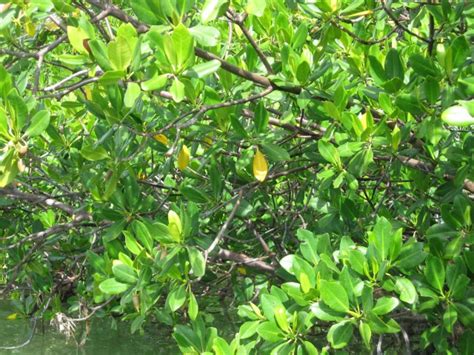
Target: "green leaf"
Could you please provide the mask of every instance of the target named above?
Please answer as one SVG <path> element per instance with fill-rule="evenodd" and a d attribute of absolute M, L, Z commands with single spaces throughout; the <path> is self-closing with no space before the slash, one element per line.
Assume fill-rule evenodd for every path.
<path fill-rule="evenodd" d="M 349 253 L 349 261 L 352 268 L 355 271 L 361 275 L 364 275 L 368 264 L 366 258 L 364 254 L 358 250 L 350 250 Z"/>
<path fill-rule="evenodd" d="M 300 251 L 304 258 L 310 262 L 314 265 L 317 265 L 320 259 L 317 248 L 317 243 L 314 234 L 309 231 L 301 228 L 297 230 L 297 237 L 301 242 L 300 247 Z"/>
<path fill-rule="evenodd" d="M 17 132 L 20 132 L 24 126 L 25 126 L 28 114 L 28 109 L 26 104 L 23 98 L 19 95 L 17 90 L 13 88 L 9 93 L 7 97 L 7 108 L 9 107 L 14 111 L 10 114 L 11 120 Z"/>
<path fill-rule="evenodd" d="M 443 261 L 439 258 L 430 255 L 427 259 L 426 266 L 424 272 L 425 277 L 429 284 L 442 293 L 444 287 L 445 277 L 445 269 Z"/>
<path fill-rule="evenodd" d="M 195 320 L 197 318 L 199 311 L 199 306 L 195 297 L 193 293 L 191 292 L 190 291 L 189 296 L 188 313 L 189 317 L 191 320 Z"/>
<path fill-rule="evenodd" d="M 360 177 L 364 176 L 370 164 L 373 163 L 373 154 L 372 150 L 369 146 L 367 149 L 363 149 L 356 154 L 351 160 L 348 165 L 348 171 L 357 177 Z"/>
<path fill-rule="evenodd" d="M 306 40 L 308 36 L 308 26 L 306 23 L 302 22 L 297 29 L 292 38 L 292 45 L 293 49 L 297 50 L 301 48 L 306 41 Z"/>
<path fill-rule="evenodd" d="M 359 332 L 362 338 L 367 349 L 370 349 L 371 347 L 371 340 L 372 334 L 370 326 L 366 323 L 361 321 L 359 324 Z"/>
<path fill-rule="evenodd" d="M 115 70 L 113 71 L 108 71 L 106 72 L 100 77 L 99 82 L 104 85 L 108 85 L 115 84 L 125 76 L 125 72 L 121 70 Z"/>
<path fill-rule="evenodd" d="M 192 64 L 194 60 L 194 41 L 192 36 L 187 28 L 183 24 L 179 24 L 174 30 L 172 35 L 173 49 L 175 54 L 176 62 L 176 70 L 180 71 L 186 68 Z"/>
<path fill-rule="evenodd" d="M 138 278 L 136 272 L 129 266 L 121 262 L 116 261 L 118 262 L 114 262 L 114 264 L 112 267 L 112 271 L 115 277 L 119 282 L 123 282 L 129 284 L 134 284 L 137 282 Z"/>
<path fill-rule="evenodd" d="M 278 325 L 285 333 L 289 333 L 290 329 L 288 323 L 286 311 L 285 307 L 282 304 L 278 304 L 274 309 L 274 317 Z"/>
<path fill-rule="evenodd" d="M 142 222 L 138 220 L 133 220 L 132 225 L 133 229 L 136 236 L 147 250 L 151 253 L 152 252 L 154 247 L 153 238 L 149 230 L 146 225 Z"/>
<path fill-rule="evenodd" d="M 417 293 L 415 288 L 413 284 L 410 280 L 406 278 L 398 277 L 396 280 L 395 286 L 397 290 L 397 291 L 400 295 L 400 300 L 403 300 L 402 301 L 410 304 L 414 304 L 417 299 Z"/>
<path fill-rule="evenodd" d="M 180 242 L 182 238 L 182 226 L 180 218 L 177 213 L 172 210 L 171 209 L 168 213 L 168 226 L 169 232 L 172 237 L 175 241 Z"/>
<path fill-rule="evenodd" d="M 37 136 L 44 132 L 48 126 L 50 122 L 50 115 L 48 111 L 46 110 L 43 110 L 39 111 L 32 117 L 31 122 L 25 133 L 26 136 L 33 137 Z"/>
<path fill-rule="evenodd" d="M 216 60 L 212 60 L 207 62 L 198 64 L 186 70 L 183 74 L 185 76 L 198 78 L 202 78 L 212 74 L 216 72 L 220 67 L 221 65 L 220 61 Z"/>
<path fill-rule="evenodd" d="M 246 11 L 248 14 L 258 16 L 256 17 L 261 17 L 263 14 L 266 7 L 266 0 L 248 0 L 247 2 Z"/>
<path fill-rule="evenodd" d="M 456 68 L 461 67 L 465 62 L 471 53 L 471 49 L 469 43 L 465 37 L 466 36 L 459 36 L 452 42 L 450 47 L 453 55 L 452 62 L 453 67 Z"/>
<path fill-rule="evenodd" d="M 257 105 L 255 109 L 255 113 L 254 117 L 255 127 L 257 133 L 265 133 L 267 130 L 269 119 L 269 114 L 265 107 L 263 102 L 261 100 Z"/>
<path fill-rule="evenodd" d="M 353 325 L 349 322 L 344 321 L 333 325 L 330 328 L 327 335 L 327 339 L 331 345 L 333 349 L 339 349 L 343 348 L 348 345 L 352 337 L 353 333 Z"/>
<path fill-rule="evenodd" d="M 323 301 L 331 308 L 336 311 L 345 313 L 349 311 L 349 303 L 348 296 L 346 291 L 339 283 L 325 280 L 321 280 L 320 287 L 320 294 Z"/>
<path fill-rule="evenodd" d="M 383 315 L 389 313 L 398 306 L 400 302 L 397 298 L 393 297 L 382 297 L 377 300 L 376 305 L 372 308 L 372 312 L 377 315 Z"/>
<path fill-rule="evenodd" d="M 136 101 L 140 95 L 141 91 L 140 86 L 136 83 L 129 83 L 124 97 L 124 103 L 125 107 L 130 108 L 134 106 Z"/>
<path fill-rule="evenodd" d="M 130 4 L 133 10 L 133 11 L 137 16 L 139 20 L 150 25 L 160 24 L 159 23 L 159 17 L 157 17 L 155 12 L 154 9 L 150 8 L 150 7 L 147 0 L 132 0 L 134 1 L 130 1 Z"/>
<path fill-rule="evenodd" d="M 218 355 L 225 355 L 232 354 L 233 350 L 232 349 L 224 339 L 220 337 L 216 337 L 213 342 L 212 349 L 213 349 L 215 354 Z"/>
<path fill-rule="evenodd" d="M 191 264 L 192 272 L 195 277 L 201 277 L 205 275 L 206 262 L 203 255 L 197 248 L 193 247 L 189 247 L 187 248 L 190 264 Z"/>
<path fill-rule="evenodd" d="M 418 75 L 435 77 L 439 76 L 439 72 L 437 68 L 436 68 L 431 60 L 426 58 L 419 54 L 415 54 L 411 56 L 409 60 L 409 64 L 412 68 Z"/>
<path fill-rule="evenodd" d="M 449 333 L 453 333 L 453 327 L 457 320 L 458 320 L 458 316 L 455 307 L 448 305 L 444 314 L 443 315 L 443 324 L 445 328 Z"/>
<path fill-rule="evenodd" d="M 112 295 L 120 294 L 126 291 L 127 291 L 130 286 L 126 284 L 118 282 L 115 278 L 109 278 L 99 284 L 99 288 L 102 292 L 107 294 Z"/>
<path fill-rule="evenodd" d="M 176 79 L 174 79 L 170 89 L 170 92 L 174 101 L 178 103 L 184 100 L 185 96 L 185 86 L 180 80 Z"/>
<path fill-rule="evenodd" d="M 132 57 L 132 51 L 127 40 L 123 37 L 117 37 L 116 39 L 108 44 L 108 56 L 111 64 L 114 69 L 120 71 L 125 71 L 131 63 Z"/>
<path fill-rule="evenodd" d="M 86 159 L 92 161 L 97 161 L 110 158 L 105 148 L 101 147 L 102 146 L 95 147 L 91 145 L 87 145 L 81 149 L 81 155 Z"/>
<path fill-rule="evenodd" d="M 263 151 L 267 157 L 271 160 L 276 162 L 281 161 L 286 161 L 290 160 L 290 156 L 288 152 L 283 148 L 275 144 L 269 143 L 262 143 L 261 145 Z"/>
<path fill-rule="evenodd" d="M 168 75 L 165 74 L 161 75 L 155 74 L 152 78 L 141 83 L 141 88 L 145 91 L 149 91 L 158 90 L 162 88 L 166 85 L 168 79 Z"/>
<path fill-rule="evenodd" d="M 415 267 L 421 264 L 425 259 L 427 255 L 423 249 L 423 243 L 410 243 L 403 245 L 400 254 L 395 262 L 395 266 L 396 265 L 403 269 L 410 269 Z"/>
<path fill-rule="evenodd" d="M 397 78 L 403 81 L 404 77 L 404 71 L 402 62 L 399 54 L 397 50 L 393 48 L 391 48 L 388 53 L 386 57 L 385 66 L 385 74 L 388 79 Z"/>
<path fill-rule="evenodd" d="M 204 47 L 212 47 L 216 46 L 219 42 L 220 37 L 220 33 L 218 29 L 214 27 L 202 25 L 198 25 L 188 29 L 195 40 L 198 44 Z"/>
<path fill-rule="evenodd" d="M 318 143 L 318 148 L 320 153 L 324 159 L 339 169 L 342 169 L 342 162 L 340 158 L 340 156 L 336 148 L 329 142 L 323 140 L 319 140 Z"/>
<path fill-rule="evenodd" d="M 186 290 L 184 285 L 181 285 L 176 288 L 175 288 L 169 293 L 166 302 L 172 313 L 178 310 L 184 303 L 186 299 Z"/>
<path fill-rule="evenodd" d="M 209 202 L 210 198 L 202 191 L 189 185 L 185 185 L 180 188 L 180 191 L 186 199 L 198 203 L 205 203 Z"/>
<path fill-rule="evenodd" d="M 249 321 L 245 322 L 240 326 L 239 333 L 240 339 L 246 339 L 251 337 L 256 333 L 260 323 L 259 319 L 255 321 Z"/>
<path fill-rule="evenodd" d="M 385 83 L 388 79 L 384 70 L 384 69 L 381 64 L 375 57 L 371 56 L 369 56 L 369 71 L 376 84 L 380 86 Z"/>
<path fill-rule="evenodd" d="M 397 322 L 392 319 L 390 319 L 386 322 L 385 322 L 380 318 L 376 315 L 371 312 L 369 312 L 367 317 L 369 325 L 373 333 L 382 334 L 387 333 L 392 334 L 397 333 L 400 331 L 400 327 Z"/>
<path fill-rule="evenodd" d="M 326 112 L 330 117 L 336 120 L 341 120 L 341 114 L 339 110 L 335 104 L 331 101 L 325 101 L 323 105 Z"/>
<path fill-rule="evenodd" d="M 125 236 L 125 244 L 128 250 L 132 253 L 136 255 L 139 255 L 143 249 L 143 248 L 136 240 L 131 233 L 127 231 L 123 231 L 123 233 Z"/>
<path fill-rule="evenodd" d="M 104 71 L 109 71 L 113 70 L 108 57 L 106 45 L 101 41 L 96 39 L 92 40 L 91 39 L 88 43 L 92 53 L 92 55 L 99 65 Z"/>
<path fill-rule="evenodd" d="M 229 2 L 228 0 L 206 0 L 203 6 L 201 13 L 201 20 L 204 24 L 209 22 L 215 19 L 219 16 L 223 14 L 227 9 Z"/>
<path fill-rule="evenodd" d="M 438 81 L 431 77 L 427 77 L 425 80 L 423 88 L 427 101 L 432 104 L 436 103 L 439 97 L 440 93 L 440 86 Z"/>
<path fill-rule="evenodd" d="M 474 125 L 474 116 L 470 114 L 470 113 L 466 107 L 459 105 L 453 106 L 445 110 L 441 115 L 441 119 L 448 124 L 452 126 L 458 126 L 462 127 L 465 126 Z"/>
<path fill-rule="evenodd" d="M 271 321 L 265 321 L 260 324 L 257 329 L 258 334 L 265 340 L 271 342 L 276 342 L 284 338 L 284 336 L 282 332 L 278 326 L 273 322 Z"/>
<path fill-rule="evenodd" d="M 392 225 L 384 216 L 378 219 L 373 231 L 369 235 L 369 245 L 373 244 L 377 251 L 381 261 L 388 260 L 389 252 L 392 247 L 393 240 L 392 231 Z"/>
<path fill-rule="evenodd" d="M 417 96 L 407 94 L 403 94 L 396 97 L 395 103 L 399 108 L 406 112 L 408 112 L 412 114 L 413 115 L 419 115 L 423 113 L 423 110 L 421 105 L 419 101 L 416 97 Z"/>

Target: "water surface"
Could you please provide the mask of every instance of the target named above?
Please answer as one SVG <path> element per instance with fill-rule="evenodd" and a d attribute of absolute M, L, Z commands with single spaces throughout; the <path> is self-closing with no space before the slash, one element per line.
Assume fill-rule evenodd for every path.
<path fill-rule="evenodd" d="M 67 338 L 48 325 L 38 322 L 35 334 L 29 344 L 19 349 L 13 350 L 0 350 L 0 354 L 51 355 L 73 354 L 88 355 L 105 355 L 112 354 L 117 355 L 163 354 L 170 354 L 177 353 L 176 346 L 168 328 L 160 333 L 160 325 L 156 325 L 153 330 L 147 330 L 144 335 L 136 334 L 130 334 L 129 324 L 118 322 L 117 329 L 111 329 L 111 319 L 96 319 L 92 321 L 90 334 L 84 346 L 78 347 L 75 341 Z M 31 335 L 31 322 L 26 319 L 7 320 L 7 317 L 15 311 L 9 302 L 0 300 L 0 346 L 13 346 L 21 344 Z"/>

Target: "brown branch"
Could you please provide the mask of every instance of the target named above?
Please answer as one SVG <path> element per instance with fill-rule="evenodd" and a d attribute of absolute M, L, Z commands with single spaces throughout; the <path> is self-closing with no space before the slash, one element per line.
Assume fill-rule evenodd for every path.
<path fill-rule="evenodd" d="M 430 56 L 433 54 L 433 51 L 435 43 L 435 24 L 433 15 L 430 12 L 429 19 L 429 36 L 428 41 L 429 39 L 428 46 L 428 52 Z M 433 0 L 428 0 L 428 3 L 431 3 L 432 1 Z"/>
<path fill-rule="evenodd" d="M 12 188 L 4 188 L 0 190 L 0 195 L 8 198 L 25 202 L 28 202 L 46 207 L 50 207 L 55 208 L 61 210 L 71 216 L 75 221 L 90 220 L 92 219 L 92 216 L 88 213 L 84 211 L 77 211 L 71 206 L 61 202 L 53 198 L 48 196 L 31 194 L 25 193 Z"/>
<path fill-rule="evenodd" d="M 230 16 L 227 17 L 233 22 L 238 25 L 241 30 L 256 52 L 266 69 L 268 74 L 272 74 L 273 70 L 265 55 L 250 33 L 248 29 L 244 25 L 245 18 L 247 17 L 246 14 L 240 16 L 236 14 L 233 10 L 229 9 L 228 12 Z"/>
<path fill-rule="evenodd" d="M 277 268 L 265 262 L 255 258 L 252 258 L 244 254 L 235 252 L 225 249 L 220 248 L 217 255 L 220 259 L 233 261 L 262 271 L 267 272 L 274 273 Z"/>
<path fill-rule="evenodd" d="M 25 243 L 35 241 L 40 239 L 44 239 L 52 235 L 80 226 L 91 226 L 88 223 L 82 224 L 83 220 L 78 220 L 76 219 L 71 222 L 60 224 L 55 225 L 45 230 L 39 232 L 33 233 L 18 241 L 5 247 L 0 247 L 0 250 L 8 250 L 20 246 Z"/>
<path fill-rule="evenodd" d="M 381 0 L 381 4 L 384 10 L 387 14 L 394 22 L 397 26 L 406 32 L 415 37 L 421 40 L 426 43 L 430 43 L 429 39 L 426 38 L 417 34 L 409 29 L 399 21 L 399 20 L 393 13 L 389 7 L 388 8 L 385 2 L 387 0 Z"/>
<path fill-rule="evenodd" d="M 240 190 L 235 201 L 234 207 L 233 208 L 230 214 L 224 224 L 223 224 L 216 237 L 208 248 L 205 250 L 204 255 L 204 259 L 207 260 L 208 256 L 215 248 L 219 243 L 233 219 L 237 211 L 241 201 L 243 197 L 244 191 Z"/>
<path fill-rule="evenodd" d="M 233 74 L 245 79 L 253 82 L 260 86 L 267 87 L 271 86 L 276 90 L 282 91 L 295 94 L 301 94 L 302 88 L 298 86 L 279 86 L 267 78 L 258 74 L 247 71 L 232 64 L 217 56 L 198 47 L 195 47 L 195 55 L 201 58 L 209 61 L 212 60 L 218 60 L 221 64 L 221 68 Z M 147 25 L 140 22 L 136 19 L 130 16 L 114 5 L 108 5 L 98 0 L 88 0 L 86 1 L 102 10 L 108 10 L 108 15 L 112 16 L 120 20 L 131 24 L 136 28 L 138 33 L 145 33 L 150 29 Z"/>
<path fill-rule="evenodd" d="M 388 34 L 379 39 L 375 40 L 367 40 L 360 37 L 345 27 L 336 22 L 335 20 L 331 19 L 330 22 L 336 27 L 342 31 L 346 33 L 358 42 L 365 45 L 372 45 L 377 44 L 383 42 L 389 38 L 392 34 L 396 33 L 396 28 L 392 29 Z"/>

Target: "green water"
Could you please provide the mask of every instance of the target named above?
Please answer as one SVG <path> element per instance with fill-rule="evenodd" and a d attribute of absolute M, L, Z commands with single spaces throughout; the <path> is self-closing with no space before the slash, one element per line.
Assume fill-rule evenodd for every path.
<path fill-rule="evenodd" d="M 176 348 L 169 330 L 160 331 L 159 324 L 152 330 L 147 330 L 144 335 L 136 334 L 131 335 L 129 325 L 122 323 L 118 323 L 117 329 L 111 329 L 111 319 L 94 319 L 91 325 L 91 330 L 86 342 L 82 347 L 78 347 L 75 341 L 64 336 L 48 325 L 37 324 L 36 331 L 30 343 L 22 348 L 14 350 L 0 350 L 0 354 L 6 354 L 57 355 L 68 354 L 106 355 L 111 354 L 115 355 L 128 354 L 136 355 L 149 354 L 175 354 L 179 352 Z M 7 317 L 14 311 L 8 302 L 0 300 L 0 347 L 13 346 L 24 343 L 31 333 L 31 324 L 29 320 L 24 319 L 8 320 Z"/>

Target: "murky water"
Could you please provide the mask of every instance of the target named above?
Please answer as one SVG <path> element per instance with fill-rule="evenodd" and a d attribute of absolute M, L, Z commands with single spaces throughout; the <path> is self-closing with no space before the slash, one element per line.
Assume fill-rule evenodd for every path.
<path fill-rule="evenodd" d="M 175 354 L 179 352 L 172 338 L 169 330 L 161 332 L 158 324 L 153 331 L 147 330 L 144 335 L 136 334 L 130 335 L 129 324 L 118 323 L 117 329 L 112 329 L 110 319 L 94 319 L 91 325 L 91 332 L 84 346 L 78 347 L 74 340 L 67 340 L 65 336 L 59 333 L 49 326 L 38 323 L 35 335 L 27 346 L 14 350 L 0 350 L 0 354 L 60 355 L 64 354 L 97 355 L 118 355 L 167 354 Z M 0 300 L 0 346 L 13 346 L 24 343 L 31 333 L 31 325 L 29 320 L 23 319 L 8 320 L 7 317 L 14 311 L 9 302 Z"/>

